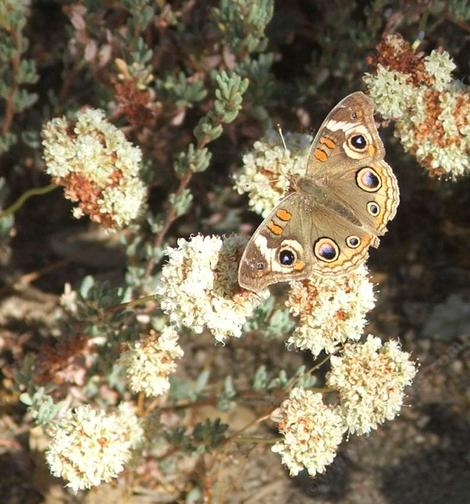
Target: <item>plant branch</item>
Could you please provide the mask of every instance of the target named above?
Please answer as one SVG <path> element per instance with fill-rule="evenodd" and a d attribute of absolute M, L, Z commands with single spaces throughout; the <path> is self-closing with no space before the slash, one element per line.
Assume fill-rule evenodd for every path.
<path fill-rule="evenodd" d="M 25 202 L 31 197 L 46 194 L 60 187 L 54 184 L 49 185 L 37 188 L 33 188 L 27 191 L 20 196 L 15 202 L 0 213 L 0 219 L 7 217 L 13 214 L 22 207 Z"/>
<path fill-rule="evenodd" d="M 161 247 L 168 232 L 171 226 L 176 219 L 177 215 L 175 208 L 171 208 L 168 212 L 165 221 L 161 230 L 156 236 L 154 240 L 154 248 L 158 248 Z M 175 194 L 177 198 L 185 191 L 192 179 L 194 172 L 189 170 L 181 179 Z M 148 261 L 146 266 L 145 275 L 147 277 L 151 274 L 155 264 L 155 260 L 152 256 Z M 205 135 L 197 144 L 197 149 L 203 149 L 211 140 Z"/>
<path fill-rule="evenodd" d="M 103 310 L 103 316 L 109 315 L 109 314 L 126 309 L 131 308 L 137 305 L 147 303 L 145 302 L 155 300 L 155 295 L 151 294 L 151 295 L 144 296 L 130 301 L 113 305 Z"/>
<path fill-rule="evenodd" d="M 274 444 L 282 439 L 281 437 L 275 438 L 277 437 L 271 438 L 265 438 L 253 436 L 240 436 L 233 440 L 233 442 L 238 443 L 248 443 L 253 444 L 251 443 L 260 444 Z"/>
<path fill-rule="evenodd" d="M 287 391 L 291 391 L 301 378 L 305 377 L 304 376 L 312 374 L 313 372 L 319 368 L 330 359 L 330 355 L 326 355 L 326 356 L 317 363 L 316 363 L 306 372 L 299 376 L 294 376 L 287 385 L 286 389 Z M 325 391 L 329 391 L 329 389 L 318 388 L 319 393 L 320 392 Z"/>

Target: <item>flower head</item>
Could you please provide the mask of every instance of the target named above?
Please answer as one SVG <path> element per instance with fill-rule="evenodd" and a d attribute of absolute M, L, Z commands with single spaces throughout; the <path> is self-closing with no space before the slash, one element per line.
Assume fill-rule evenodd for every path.
<path fill-rule="evenodd" d="M 122 132 L 106 120 L 102 110 L 87 109 L 77 114 L 76 122 L 70 123 L 65 117 L 53 119 L 46 124 L 42 131 L 46 171 L 54 177 L 53 181 L 65 188 L 65 197 L 79 204 L 74 210 L 74 216 L 78 218 L 85 214 L 89 215 L 92 220 L 108 227 L 124 227 L 138 216 L 141 211 L 146 195 L 146 189 L 139 175 L 142 156 L 140 149 L 127 142 Z"/>
<path fill-rule="evenodd" d="M 370 94 L 378 105 L 379 103 L 379 109 L 382 116 L 387 119 L 398 119 L 402 117 L 407 113 L 415 99 L 415 87 L 410 83 L 407 75 L 395 70 L 387 68 L 379 64 L 377 67 L 375 75 L 367 75 L 364 79 L 368 87 Z"/>
<path fill-rule="evenodd" d="M 331 369 L 327 376 L 327 386 L 338 391 L 340 398 L 340 405 L 341 413 L 350 432 L 361 434 L 368 433 L 386 420 L 391 420 L 397 415 L 402 405 L 404 396 L 404 386 L 410 385 L 416 373 L 416 368 L 408 353 L 401 350 L 398 341 L 390 341 L 382 345 L 381 339 L 369 335 L 365 343 L 346 343 L 340 356 L 331 356 Z"/>
<path fill-rule="evenodd" d="M 334 407 L 323 404 L 321 394 L 299 388 L 294 388 L 289 396 L 274 413 L 274 420 L 278 422 L 278 427 L 283 439 L 272 447 L 272 451 L 281 454 L 282 462 L 286 464 L 292 477 L 296 475 L 305 468 L 311 476 L 324 472 L 326 467 L 334 460 L 338 446 L 342 440 L 345 427 L 342 419 Z"/>
<path fill-rule="evenodd" d="M 161 281 L 156 293 L 160 297 L 162 310 L 169 316 L 172 323 L 190 328 L 194 333 L 201 333 L 205 327 L 211 332 L 218 341 L 222 341 L 228 336 L 240 337 L 243 325 L 264 297 L 268 295 L 267 291 L 260 296 L 249 292 L 240 290 L 237 279 L 239 261 L 247 240 L 237 235 L 221 238 L 216 236 L 206 237 L 198 235 L 189 240 L 179 239 L 176 248 L 168 249 L 169 260 L 162 270 Z"/>
<path fill-rule="evenodd" d="M 315 357 L 323 350 L 329 353 L 335 352 L 339 345 L 351 339 L 357 340 L 361 337 L 366 321 L 365 314 L 374 307 L 374 297 L 372 285 L 368 278 L 368 272 L 364 265 L 346 275 L 335 277 L 314 276 L 308 280 L 300 282 L 292 282 L 291 287 L 286 305 L 292 315 L 299 317 L 299 323 L 288 340 L 289 343 L 303 350 L 310 350 Z"/>
<path fill-rule="evenodd" d="M 120 405 L 117 413 L 107 414 L 101 411 L 97 411 L 87 405 L 80 406 L 73 410 L 69 410 L 64 417 L 52 426 L 48 432 L 51 441 L 46 453 L 46 459 L 54 476 L 61 477 L 68 481 L 67 485 L 75 491 L 96 486 L 103 482 L 108 482 L 120 473 L 130 458 L 132 449 L 136 448 L 143 440 L 143 430 L 135 413 L 130 405 L 124 403 Z"/>
<path fill-rule="evenodd" d="M 375 70 L 372 74 L 366 74 L 364 80 L 379 112 L 387 119 L 395 120 L 395 134 L 400 140 L 405 150 L 409 152 L 434 175 L 449 175 L 455 177 L 470 172 L 470 88 L 452 78 L 452 72 L 456 67 L 448 53 L 441 49 L 432 51 L 427 57 L 418 52 L 398 34 L 387 35 L 378 47 Z"/>
<path fill-rule="evenodd" d="M 293 134 L 288 133 L 285 137 L 287 150 L 283 146 L 281 138 L 277 132 L 269 131 L 264 138 L 254 143 L 253 150 L 243 156 L 243 167 L 239 173 L 235 175 L 235 188 L 240 194 L 248 193 L 249 199 L 249 206 L 256 212 L 264 217 L 268 215 L 271 210 L 288 189 L 290 184 L 290 179 L 295 175 L 303 175 L 305 172 L 309 149 L 312 139 L 309 135 Z"/>
<path fill-rule="evenodd" d="M 456 66 L 448 53 L 442 50 L 433 50 L 430 55 L 424 58 L 424 64 L 425 70 L 433 80 L 433 87 L 439 91 L 443 91 L 451 84 L 452 78 L 452 72 L 455 70 Z"/>
<path fill-rule="evenodd" d="M 168 327 L 164 329 L 159 336 L 153 331 L 144 339 L 132 345 L 132 347 L 121 355 L 117 363 L 123 366 L 132 391 L 137 393 L 142 392 L 147 396 L 157 396 L 162 395 L 168 392 L 170 386 L 169 377 L 176 369 L 176 365 L 175 360 L 182 357 L 183 351 L 178 344 L 178 335 L 173 328 Z"/>

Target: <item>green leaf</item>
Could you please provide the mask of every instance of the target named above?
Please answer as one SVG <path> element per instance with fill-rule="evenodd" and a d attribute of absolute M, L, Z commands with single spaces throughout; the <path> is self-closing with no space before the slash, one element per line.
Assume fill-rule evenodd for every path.
<path fill-rule="evenodd" d="M 196 487 L 192 488 L 186 495 L 185 500 L 185 504 L 191 504 L 199 502 L 203 501 L 202 500 L 202 492 L 200 488 L 196 486 Z"/>
<path fill-rule="evenodd" d="M 89 293 L 95 282 L 93 277 L 91 275 L 87 275 L 82 281 L 80 285 L 79 290 L 80 295 L 84 298 L 87 298 Z"/>
<path fill-rule="evenodd" d="M 179 72 L 176 76 L 172 75 L 166 76 L 165 79 L 156 81 L 156 89 L 157 93 L 162 100 L 166 102 L 174 102 L 178 108 L 191 107 L 195 104 L 201 101 L 207 96 L 207 92 L 204 86 L 204 82 L 202 79 L 196 80 L 190 80 L 183 72 Z"/>
<path fill-rule="evenodd" d="M 272 17 L 274 9 L 274 4 L 273 0 L 221 0 L 218 8 L 214 8 L 212 13 L 216 28 L 219 30 L 224 41 L 231 49 L 241 57 L 247 57 L 247 53 L 264 51 L 268 42 L 265 36 L 265 30 Z"/>
<path fill-rule="evenodd" d="M 235 402 L 231 401 L 237 396 L 232 377 L 230 375 L 225 378 L 224 383 L 224 389 L 218 400 L 217 404 L 217 408 L 222 411 L 227 411 L 231 409 L 235 406 Z"/>
<path fill-rule="evenodd" d="M 210 152 L 207 148 L 197 149 L 194 144 L 190 144 L 187 151 L 179 154 L 174 164 L 175 171 L 181 179 L 189 170 L 193 172 L 204 172 L 209 166 L 212 156 Z"/>
<path fill-rule="evenodd" d="M 19 89 L 15 95 L 14 100 L 15 107 L 17 112 L 21 112 L 30 107 L 37 101 L 38 97 L 37 93 L 30 93 L 24 89 Z"/>
<path fill-rule="evenodd" d="M 189 189 L 185 189 L 179 194 L 174 193 L 170 194 L 168 198 L 169 202 L 176 213 L 176 216 L 179 217 L 185 214 L 189 209 L 193 200 L 193 195 Z"/>
<path fill-rule="evenodd" d="M 222 125 L 214 125 L 211 120 L 210 116 L 205 116 L 200 119 L 197 125 L 194 129 L 194 134 L 199 143 L 206 144 L 213 141 L 219 137 L 223 133 L 223 129 Z"/>
<path fill-rule="evenodd" d="M 37 82 L 39 77 L 36 70 L 35 62 L 32 60 L 22 59 L 19 66 L 18 74 L 17 79 L 19 84 L 33 84 Z"/>
<path fill-rule="evenodd" d="M 263 390 L 267 388 L 268 380 L 267 372 L 266 370 L 266 366 L 262 365 L 256 370 L 253 381 L 253 389 L 256 390 Z"/>
<path fill-rule="evenodd" d="M 11 132 L 8 132 L 0 136 L 0 154 L 3 154 L 7 152 L 12 146 L 16 144 L 17 140 L 17 135 Z"/>
<path fill-rule="evenodd" d="M 30 394 L 25 392 L 25 393 L 20 394 L 19 398 L 22 403 L 28 406 L 31 406 L 33 403 L 33 399 L 30 395 Z"/>
<path fill-rule="evenodd" d="M 209 380 L 210 376 L 210 370 L 204 370 L 198 375 L 194 389 L 196 393 L 197 394 L 201 394 L 205 389 Z"/>

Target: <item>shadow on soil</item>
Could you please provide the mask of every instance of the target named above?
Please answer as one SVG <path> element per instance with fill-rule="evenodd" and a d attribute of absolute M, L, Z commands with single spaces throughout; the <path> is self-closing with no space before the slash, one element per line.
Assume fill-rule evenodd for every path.
<path fill-rule="evenodd" d="M 382 491 L 384 495 L 391 504 L 468 504 L 470 500 L 470 423 L 446 409 L 444 405 L 434 405 L 429 407 L 428 412 L 430 420 L 424 430 L 439 436 L 439 446 L 435 448 L 428 448 L 415 456 L 403 458 L 397 465 L 386 470 L 383 475 L 383 484 Z"/>

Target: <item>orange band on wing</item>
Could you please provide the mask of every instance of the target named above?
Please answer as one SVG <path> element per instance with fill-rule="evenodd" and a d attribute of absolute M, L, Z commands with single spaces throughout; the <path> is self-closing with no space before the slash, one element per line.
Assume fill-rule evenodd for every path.
<path fill-rule="evenodd" d="M 328 158 L 328 154 L 324 151 L 321 149 L 317 148 L 314 152 L 314 157 L 318 160 L 322 162 L 326 161 Z"/>
<path fill-rule="evenodd" d="M 283 228 L 271 221 L 267 226 L 270 231 L 274 234 L 279 236 L 280 235 L 282 234 Z"/>
<path fill-rule="evenodd" d="M 336 144 L 334 141 L 327 137 L 321 137 L 320 139 L 320 143 L 326 145 L 329 149 L 333 149 L 336 145 Z"/>
<path fill-rule="evenodd" d="M 284 221 L 288 221 L 290 220 L 292 216 L 290 212 L 285 209 L 281 208 L 276 212 L 276 216 L 281 220 Z"/>

